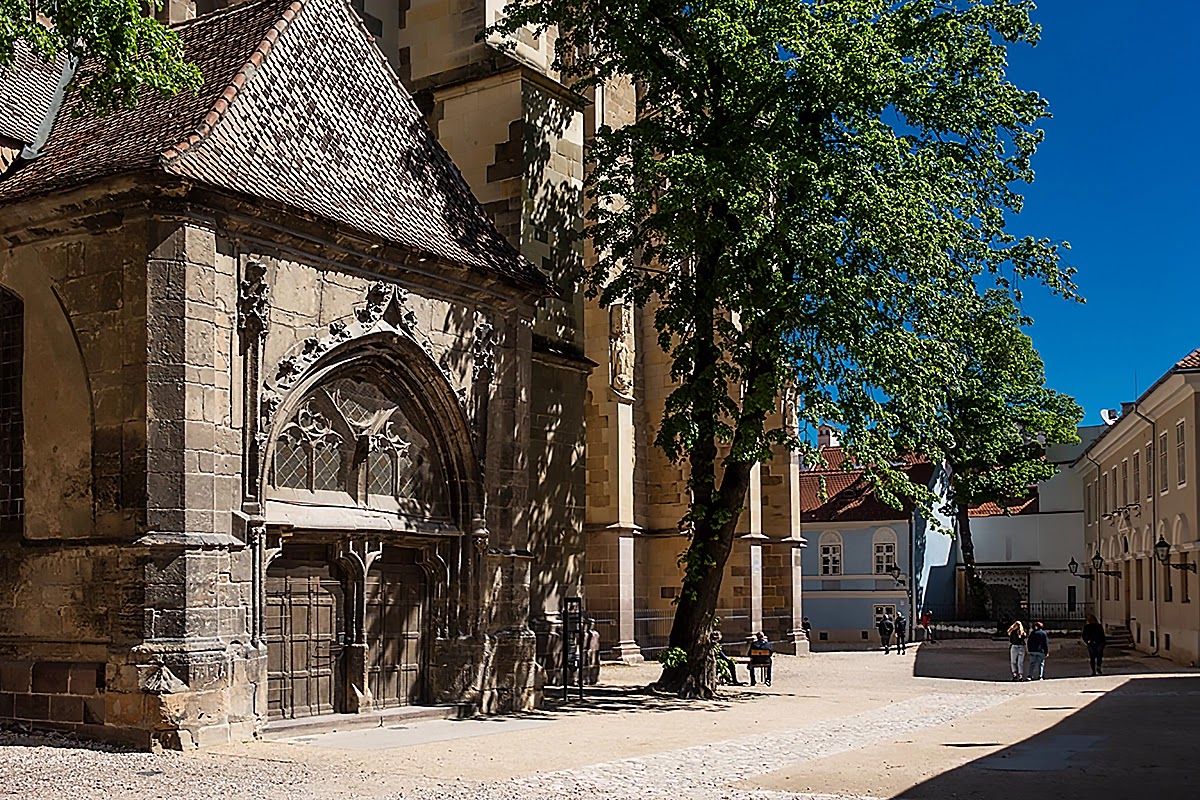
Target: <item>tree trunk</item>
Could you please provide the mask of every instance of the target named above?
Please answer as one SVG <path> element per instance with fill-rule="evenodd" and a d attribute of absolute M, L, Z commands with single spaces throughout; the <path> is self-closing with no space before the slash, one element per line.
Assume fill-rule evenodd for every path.
<path fill-rule="evenodd" d="M 751 464 L 740 462 L 726 465 L 722 486 L 705 518 L 695 519 L 692 540 L 688 550 L 682 594 L 676 609 L 668 646 L 684 651 L 687 656 L 686 663 L 665 668 L 655 686 L 660 690 L 673 692 L 684 698 L 711 698 L 715 696 L 718 682 L 716 656 L 717 645 L 713 639 L 715 616 L 725 567 L 732 550 L 736 528 L 749 485 Z M 738 497 L 735 505 L 728 501 Z"/>
<path fill-rule="evenodd" d="M 965 577 L 966 615 L 971 619 L 981 619 L 987 616 L 988 591 L 976 568 L 974 546 L 970 526 L 969 505 L 961 502 L 956 504 L 956 520 L 960 551 L 963 559 Z"/>

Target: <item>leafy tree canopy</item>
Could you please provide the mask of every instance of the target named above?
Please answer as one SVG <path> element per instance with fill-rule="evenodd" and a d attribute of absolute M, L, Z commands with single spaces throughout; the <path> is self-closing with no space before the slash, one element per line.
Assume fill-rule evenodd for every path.
<path fill-rule="evenodd" d="M 79 63 L 71 86 L 80 92 L 85 103 L 103 113 L 119 108 L 134 106 L 143 87 L 170 94 L 197 88 L 202 80 L 196 67 L 185 62 L 177 36 L 152 16 L 153 11 L 161 8 L 162 0 L 58 0 L 38 4 L 35 0 L 0 0 L 0 70 L 12 64 L 19 44 L 48 61 L 65 52 Z"/>
<path fill-rule="evenodd" d="M 927 452 L 954 438 L 946 408 L 957 382 L 969 375 L 956 331 L 971 327 L 982 287 L 1012 290 L 1020 282 L 1041 283 L 1060 296 L 1075 297 L 1070 271 L 1059 266 L 1060 243 L 1010 234 L 1005 223 L 1021 210 L 1020 184 L 1033 180 L 1031 164 L 1048 111 L 1045 99 L 1007 79 L 1007 47 L 1036 44 L 1040 33 L 1026 0 L 514 0 L 500 29 L 557 27 L 556 67 L 582 87 L 623 74 L 642 87 L 638 121 L 620 129 L 601 128 L 590 151 L 588 231 L 600 256 L 585 282 L 605 302 L 621 299 L 653 304 L 660 345 L 671 355 L 677 387 L 669 399 L 657 440 L 667 453 L 688 463 L 692 501 L 687 521 L 692 533 L 671 644 L 688 650 L 688 666 L 666 682 L 683 693 L 711 694 L 707 632 L 753 464 L 779 443 L 797 445 L 790 426 L 771 421 L 782 394 L 793 391 L 801 421 L 839 423 L 858 461 L 881 472 L 886 484 L 913 495 L 919 491 L 888 466 L 899 452 Z"/>
<path fill-rule="evenodd" d="M 1003 504 L 1025 495 L 1030 487 L 1053 476 L 1058 468 L 1044 457 L 1046 445 L 1078 443 L 1077 427 L 1084 413 L 1072 398 L 1046 387 L 1043 363 L 1022 327 L 1030 322 L 1022 316 L 1009 295 L 992 290 L 971 304 L 965 323 L 945 334 L 957 343 L 963 371 L 948 388 L 944 423 L 950 437 L 939 450 L 951 468 L 950 511 L 957 516 L 961 550 L 969 567 L 974 565 L 968 508 L 988 501 Z"/>

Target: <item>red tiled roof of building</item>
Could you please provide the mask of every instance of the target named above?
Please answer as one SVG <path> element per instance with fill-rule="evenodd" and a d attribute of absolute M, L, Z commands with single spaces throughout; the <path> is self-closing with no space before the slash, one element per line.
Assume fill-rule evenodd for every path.
<path fill-rule="evenodd" d="M 1175 368 L 1181 370 L 1200 369 L 1200 347 L 1190 353 L 1182 359 L 1176 363 Z"/>
<path fill-rule="evenodd" d="M 1036 486 L 1027 497 L 1013 500 L 1005 505 L 992 502 L 982 503 L 969 509 L 969 516 L 973 518 L 1028 515 L 1039 513 L 1039 496 Z"/>
<path fill-rule="evenodd" d="M 911 503 L 899 509 L 884 502 L 862 468 L 843 469 L 850 457 L 842 447 L 822 448 L 826 465 L 802 471 L 800 477 L 800 499 L 803 522 L 856 522 L 905 519 L 912 509 Z M 916 456 L 904 457 L 904 467 L 912 481 L 920 485 L 928 484 L 933 474 L 933 465 L 926 459 Z"/>

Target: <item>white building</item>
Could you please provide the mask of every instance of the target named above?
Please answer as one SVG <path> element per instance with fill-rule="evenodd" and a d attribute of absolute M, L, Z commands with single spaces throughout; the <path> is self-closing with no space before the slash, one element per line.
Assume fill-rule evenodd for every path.
<path fill-rule="evenodd" d="M 990 590 L 994 605 L 999 598 L 1002 605 L 1019 603 L 1023 606 L 1081 615 L 1085 599 L 1085 583 L 1069 573 L 1068 564 L 1072 558 L 1084 564 L 1090 556 L 1084 547 L 1083 507 L 1084 503 L 1082 481 L 1068 467 L 1103 430 L 1105 426 L 1079 427 L 1080 444 L 1048 447 L 1047 457 L 1060 468 L 1058 474 L 1036 486 L 1029 496 L 1005 508 L 995 504 L 985 504 L 971 510 L 971 528 L 977 566 Z"/>

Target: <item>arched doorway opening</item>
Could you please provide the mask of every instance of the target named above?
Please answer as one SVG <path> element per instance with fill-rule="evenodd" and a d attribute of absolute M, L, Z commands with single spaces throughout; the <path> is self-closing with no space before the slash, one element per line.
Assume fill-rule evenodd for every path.
<path fill-rule="evenodd" d="M 278 405 L 264 457 L 265 526 L 281 543 L 265 577 L 266 634 L 271 717 L 284 719 L 334 712 L 359 712 L 427 702 L 434 695 L 427 667 L 435 640 L 468 634 L 478 599 L 470 588 L 479 556 L 470 530 L 479 509 L 478 467 L 464 411 L 441 372 L 402 340 L 374 338 L 333 349 L 298 380 Z M 326 612 L 331 602 L 340 605 L 339 615 Z"/>

